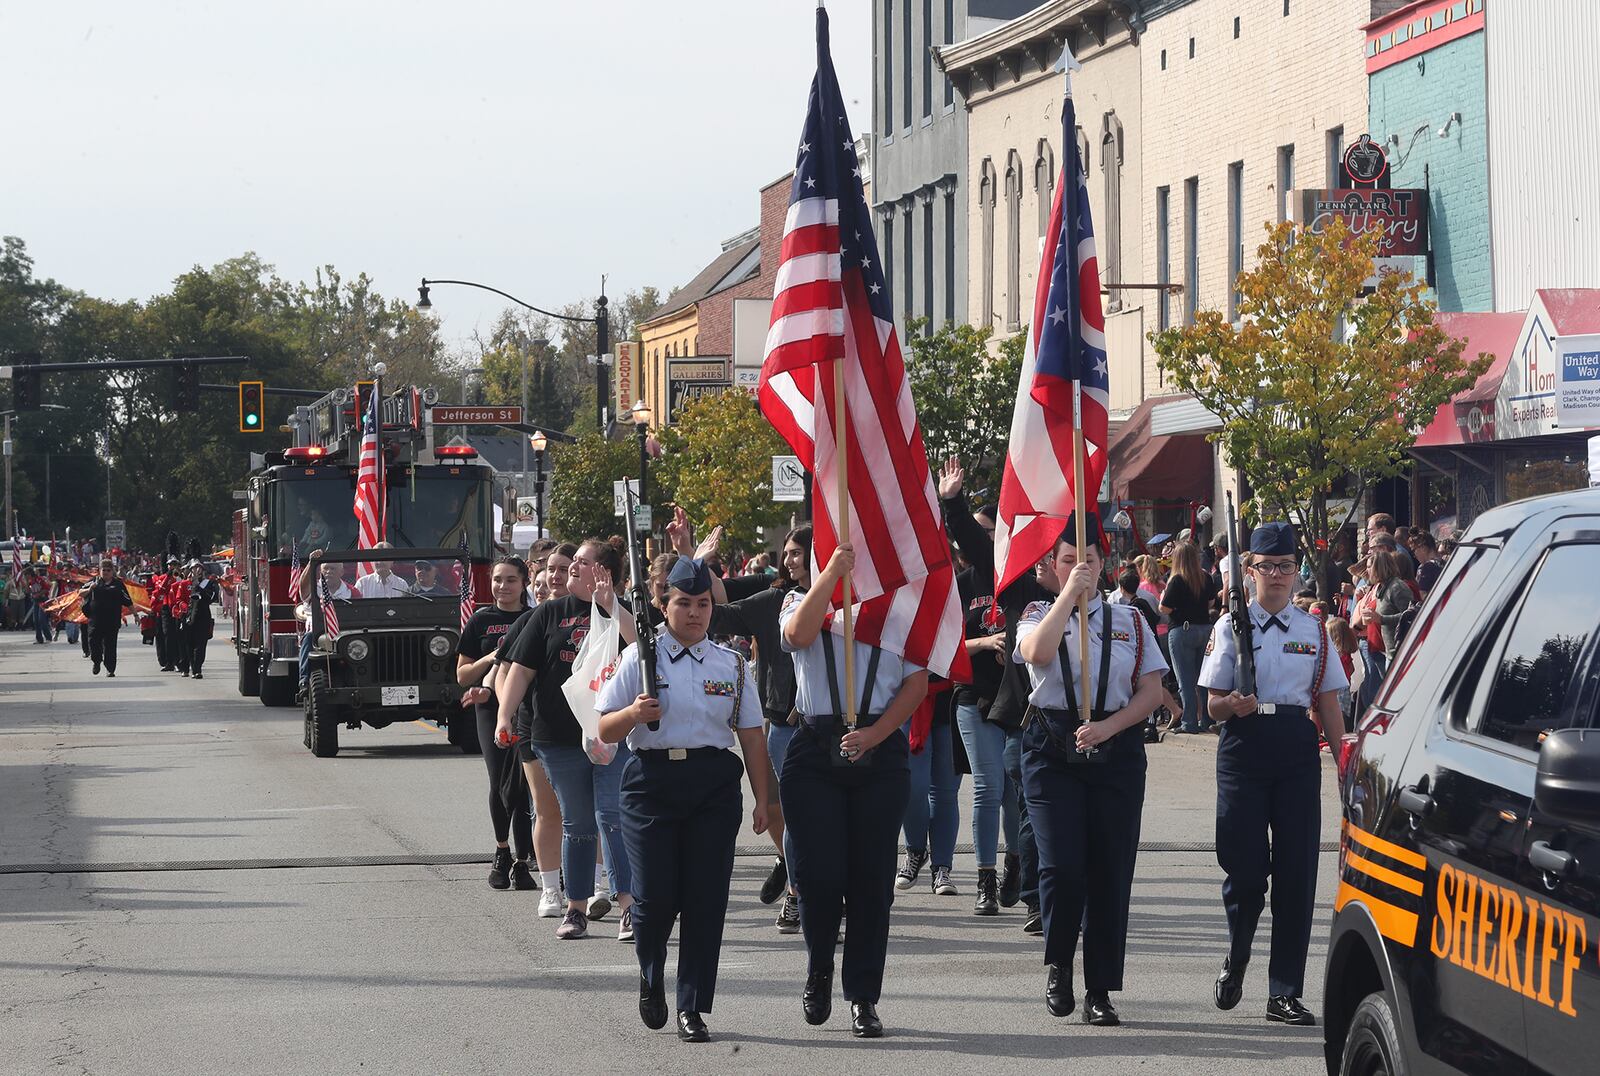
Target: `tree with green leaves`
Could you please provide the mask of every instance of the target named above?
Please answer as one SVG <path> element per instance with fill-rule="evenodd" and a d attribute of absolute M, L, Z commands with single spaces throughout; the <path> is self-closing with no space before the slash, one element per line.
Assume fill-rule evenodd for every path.
<path fill-rule="evenodd" d="M 1254 491 L 1253 518 L 1284 518 L 1295 525 L 1303 556 L 1312 562 L 1319 585 L 1326 588 L 1330 538 L 1349 522 L 1372 484 L 1407 470 L 1406 451 L 1443 403 L 1479 378 L 1492 358 L 1463 359 L 1463 341 L 1451 338 L 1435 324 L 1436 305 L 1409 273 L 1385 274 L 1370 291 L 1364 283 L 1372 276 L 1379 235 L 1353 236 L 1339 220 L 1319 235 L 1289 223 L 1267 227 L 1268 239 L 1258 250 L 1258 265 L 1237 277 L 1240 322 L 1232 323 L 1218 311 L 1201 311 L 1190 326 L 1150 335 L 1162 367 L 1175 384 L 1220 418 L 1222 427 L 1214 436 L 1230 464 L 1244 473 Z M 1342 518 L 1331 518 L 1329 503 L 1338 490 L 1353 502 Z"/>
<path fill-rule="evenodd" d="M 593 536 L 604 537 L 624 532 L 624 520 L 614 514 L 613 486 L 616 481 L 639 476 L 638 446 L 632 439 L 612 441 L 590 431 L 573 442 L 554 445 L 550 448 L 552 475 L 547 526 L 551 534 L 562 539 L 576 541 Z M 659 503 L 664 499 L 652 493 L 652 499 Z"/>
<path fill-rule="evenodd" d="M 773 502 L 772 456 L 788 454 L 789 449 L 745 393 L 732 390 L 690 401 L 680 409 L 675 425 L 659 431 L 663 454 L 658 471 L 676 503 L 704 530 L 720 524 L 733 547 L 746 550 L 761 548 L 760 529 L 786 525 L 793 505 Z"/>
<path fill-rule="evenodd" d="M 907 327 L 908 354 L 906 368 L 931 469 L 936 473 L 945 459 L 953 455 L 963 462 L 975 501 L 997 499 L 1020 372 L 1024 337 L 1019 334 L 1001 341 L 993 355 L 990 346 L 992 329 L 950 324 L 925 335 L 925 320 L 914 319 Z"/>

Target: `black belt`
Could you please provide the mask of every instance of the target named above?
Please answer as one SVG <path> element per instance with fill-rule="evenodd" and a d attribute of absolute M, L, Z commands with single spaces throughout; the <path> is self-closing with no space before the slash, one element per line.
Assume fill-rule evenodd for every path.
<path fill-rule="evenodd" d="M 680 761 L 696 756 L 719 753 L 729 749 L 712 746 L 700 746 L 689 748 L 645 748 L 637 749 L 634 753 L 647 759 L 652 758 Z"/>
<path fill-rule="evenodd" d="M 1310 710 L 1306 707 L 1288 704 L 1263 703 L 1258 705 L 1255 713 L 1262 716 L 1291 717 L 1306 719 L 1310 717 Z"/>
<path fill-rule="evenodd" d="M 813 729 L 830 729 L 835 723 L 843 720 L 843 714 L 822 714 L 820 715 L 800 715 L 800 722 L 807 727 Z M 870 714 L 860 713 L 858 717 L 858 724 L 863 727 L 869 726 L 876 723 L 881 714 Z"/>

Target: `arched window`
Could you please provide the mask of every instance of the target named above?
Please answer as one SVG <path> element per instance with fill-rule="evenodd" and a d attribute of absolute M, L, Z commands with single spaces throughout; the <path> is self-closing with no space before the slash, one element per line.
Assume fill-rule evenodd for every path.
<path fill-rule="evenodd" d="M 1022 166 L 1019 154 L 1013 150 L 1009 152 L 1005 180 L 1005 194 L 1007 206 L 1006 325 L 1008 331 L 1015 332 L 1021 327 L 1020 280 L 1020 234 L 1021 178 Z"/>
<path fill-rule="evenodd" d="M 1121 182 L 1124 147 L 1123 128 L 1114 111 L 1109 111 L 1104 116 L 1101 135 L 1101 165 L 1103 173 L 1105 204 L 1102 232 L 1104 253 L 1100 263 L 1106 282 L 1122 282 L 1121 257 Z M 1118 310 L 1121 306 L 1120 293 L 1114 289 L 1108 296 L 1107 309 Z"/>
<path fill-rule="evenodd" d="M 982 224 L 981 255 L 981 325 L 986 328 L 992 328 L 994 312 L 994 276 L 996 173 L 991 159 L 985 157 L 980 168 L 979 205 Z"/>
<path fill-rule="evenodd" d="M 1053 204 L 1055 183 L 1057 175 L 1053 151 L 1048 139 L 1039 139 L 1034 166 L 1034 188 L 1037 198 L 1038 234 L 1042 238 L 1046 235 L 1049 219 Z"/>

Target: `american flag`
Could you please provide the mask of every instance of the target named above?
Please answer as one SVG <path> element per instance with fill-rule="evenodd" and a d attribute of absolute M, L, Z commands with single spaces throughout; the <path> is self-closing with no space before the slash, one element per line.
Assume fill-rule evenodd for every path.
<path fill-rule="evenodd" d="M 970 664 L 962 644 L 962 620 L 949 551 L 927 458 L 893 323 L 893 313 L 862 188 L 854 143 L 829 52 L 827 14 L 819 8 L 817 15 L 818 64 L 797 161 L 775 285 L 774 304 L 758 392 L 761 410 L 815 477 L 814 558 L 825 564 L 837 546 L 837 433 L 842 419 L 848 443 L 849 508 L 856 559 L 852 582 L 860 607 L 855 630 L 859 638 L 943 675 L 970 680 Z M 844 363 L 845 400 L 834 395 L 834 363 Z"/>
<path fill-rule="evenodd" d="M 375 381 L 368 393 L 370 404 L 362 418 L 362 438 L 356 490 L 353 510 L 359 526 L 359 546 L 363 549 L 371 549 L 384 539 L 385 479 L 381 443 L 381 413 L 378 386 Z M 368 575 L 375 570 L 371 562 L 361 562 L 361 572 Z"/>
<path fill-rule="evenodd" d="M 319 577 L 318 585 L 320 590 L 322 607 L 325 624 L 325 632 L 330 642 L 336 640 L 339 634 L 339 623 L 334 601 L 326 580 Z"/>
<path fill-rule="evenodd" d="M 460 582 L 459 586 L 460 602 L 460 626 L 463 631 L 468 621 L 475 611 L 476 606 L 474 597 L 471 560 L 469 556 L 466 536 L 464 532 L 460 543 L 463 556 L 460 565 Z"/>
<path fill-rule="evenodd" d="M 1109 382 L 1099 279 L 1085 178 L 1078 152 L 1073 101 L 1068 80 L 1063 104 L 1063 165 L 1047 232 L 1052 238 L 1041 259 L 1034 310 L 1026 344 L 998 506 L 995 565 L 997 594 L 1050 552 L 1074 509 L 1073 448 L 1076 408 L 1085 442 L 1085 503 L 1093 511 L 1107 464 Z M 1068 53 L 1066 67 L 1077 66 Z"/>
<path fill-rule="evenodd" d="M 291 539 L 291 557 L 288 596 L 290 602 L 298 603 L 301 599 L 300 577 L 301 571 L 301 561 L 296 540 Z"/>
<path fill-rule="evenodd" d="M 13 579 L 19 579 L 23 566 L 21 547 L 23 539 L 19 536 L 13 535 L 12 563 Z"/>

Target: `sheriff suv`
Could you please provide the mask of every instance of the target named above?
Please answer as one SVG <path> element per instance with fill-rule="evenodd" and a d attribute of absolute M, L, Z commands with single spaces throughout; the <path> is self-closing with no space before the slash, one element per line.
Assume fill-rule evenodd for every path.
<path fill-rule="evenodd" d="M 1341 789 L 1343 817 L 1337 890 L 1325 985 L 1325 1056 L 1329 1073 L 1589 1073 L 1600 1071 L 1600 576 L 1600 489 L 1531 499 L 1492 510 L 1475 521 L 1424 604 L 1372 709 L 1357 729 Z"/>

